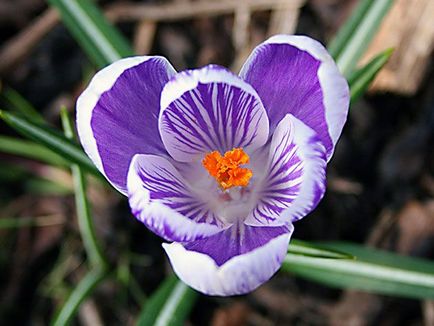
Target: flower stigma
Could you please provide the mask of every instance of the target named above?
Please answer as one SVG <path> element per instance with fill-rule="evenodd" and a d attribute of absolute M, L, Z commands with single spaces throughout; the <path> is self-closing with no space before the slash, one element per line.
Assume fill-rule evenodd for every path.
<path fill-rule="evenodd" d="M 210 175 L 215 178 L 220 187 L 225 190 L 238 186 L 247 186 L 253 174 L 250 169 L 241 167 L 239 166 L 249 163 L 249 156 L 244 152 L 242 148 L 233 148 L 232 150 L 228 151 L 222 156 L 217 150 L 206 154 L 202 162 L 203 165 Z"/>

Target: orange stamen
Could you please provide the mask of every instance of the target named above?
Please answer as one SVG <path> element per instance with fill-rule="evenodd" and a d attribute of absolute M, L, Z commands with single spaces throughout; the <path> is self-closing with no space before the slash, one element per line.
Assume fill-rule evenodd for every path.
<path fill-rule="evenodd" d="M 222 156 L 218 151 L 214 151 L 207 154 L 202 162 L 203 165 L 210 175 L 216 179 L 222 189 L 226 190 L 232 187 L 239 186 L 247 186 L 253 174 L 251 170 L 247 168 L 241 168 L 240 165 L 247 164 L 249 161 L 249 156 L 240 148 L 235 148 L 230 151 L 228 151 Z"/>

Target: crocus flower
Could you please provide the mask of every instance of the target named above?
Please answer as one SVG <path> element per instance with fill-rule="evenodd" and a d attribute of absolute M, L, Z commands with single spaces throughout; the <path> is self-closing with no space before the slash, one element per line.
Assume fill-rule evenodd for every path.
<path fill-rule="evenodd" d="M 286 254 L 294 222 L 304 217 L 315 208 L 325 193 L 325 170 L 347 117 L 349 98 L 348 85 L 324 47 L 313 39 L 303 36 L 277 35 L 256 47 L 237 76 L 223 67 L 213 65 L 177 73 L 165 58 L 156 56 L 140 56 L 121 59 L 97 73 L 77 102 L 77 122 L 80 139 L 87 154 L 112 185 L 128 197 L 133 215 L 151 230 L 169 242 L 163 245 L 175 272 L 186 284 L 206 294 L 223 296 L 247 293 L 268 280 L 279 269 Z"/>

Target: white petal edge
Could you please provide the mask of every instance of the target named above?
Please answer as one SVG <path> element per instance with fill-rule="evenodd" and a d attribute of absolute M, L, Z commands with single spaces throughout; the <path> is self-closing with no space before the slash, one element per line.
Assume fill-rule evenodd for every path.
<path fill-rule="evenodd" d="M 127 186 L 130 206 L 133 212 L 140 212 L 135 214 L 136 218 L 150 228 L 153 232 L 169 241 L 190 241 L 207 237 L 222 231 L 222 229 L 214 225 L 205 223 L 198 223 L 179 213 L 173 209 L 157 201 L 150 201 L 150 194 L 148 190 L 144 188 L 141 180 L 136 171 L 137 160 L 140 159 L 141 154 L 136 154 L 131 161 L 127 177 Z"/>
<path fill-rule="evenodd" d="M 217 65 L 209 65 L 199 69 L 188 70 L 180 72 L 164 86 L 161 97 L 160 105 L 162 109 L 166 108 L 174 101 L 183 95 L 183 94 L 196 88 L 199 83 L 205 84 L 214 83 L 225 83 L 229 85 L 237 87 L 252 95 L 262 104 L 259 96 L 254 88 L 239 77 L 226 69 Z"/>
<path fill-rule="evenodd" d="M 222 83 L 240 89 L 254 98 L 258 105 L 260 127 L 256 129 L 258 131 L 254 138 L 255 138 L 254 144 L 250 144 L 245 150 L 249 152 L 261 147 L 267 142 L 269 135 L 269 123 L 268 116 L 261 100 L 255 89 L 249 84 L 225 68 L 217 65 L 209 65 L 198 69 L 182 71 L 177 74 L 164 86 L 161 96 L 159 122 L 161 139 L 170 155 L 176 160 L 182 162 L 188 162 L 198 159 L 192 155 L 182 155 L 178 150 L 174 150 L 170 140 L 172 138 L 167 136 L 166 132 L 162 132 L 163 119 L 163 115 L 166 110 L 170 110 L 170 104 L 180 98 L 185 93 L 195 89 L 200 84 Z M 216 149 L 210 149 L 211 152 Z"/>
<path fill-rule="evenodd" d="M 291 115 L 287 115 L 285 118 L 290 117 L 294 126 L 294 142 L 299 148 L 298 154 L 305 163 L 304 167 L 303 180 L 300 191 L 296 199 L 292 202 L 290 207 L 284 210 L 281 214 L 278 220 L 282 223 L 294 222 L 301 219 L 313 210 L 324 196 L 326 189 L 326 169 L 327 165 L 325 159 L 325 149 L 318 139 L 314 140 L 317 137 L 315 131 L 306 125 L 300 120 Z M 315 191 L 320 191 L 318 201 L 314 204 Z M 316 185 L 320 188 L 316 190 Z M 310 142 L 315 145 L 308 144 Z"/>
<path fill-rule="evenodd" d="M 145 62 L 151 59 L 159 59 L 165 64 L 167 71 L 169 77 L 175 75 L 176 71 L 165 57 L 157 56 L 134 56 L 121 59 L 113 63 L 96 73 L 83 93 L 79 97 L 77 101 L 76 108 L 77 115 L 76 122 L 77 129 L 80 141 L 86 153 L 91 159 L 101 173 L 106 176 L 91 126 L 92 113 L 96 105 L 102 94 L 111 89 L 117 80 L 125 70 L 132 68 Z M 127 193 L 114 184 L 107 178 L 108 181 L 120 192 L 126 196 Z"/>
<path fill-rule="evenodd" d="M 202 293 L 215 296 L 222 296 L 241 295 L 252 291 L 270 279 L 279 269 L 286 255 L 288 245 L 293 231 L 293 227 L 291 223 L 289 232 L 281 235 L 271 240 L 265 245 L 249 252 L 232 258 L 219 267 L 212 258 L 205 254 L 193 251 L 186 250 L 181 243 L 163 243 L 162 245 L 167 254 L 175 272 L 182 281 L 191 287 Z"/>
<path fill-rule="evenodd" d="M 251 226 L 262 226 L 266 225 L 271 226 L 283 225 L 297 221 L 304 217 L 312 211 L 323 197 L 326 190 L 326 169 L 327 165 L 326 158 L 325 149 L 316 135 L 315 131 L 291 114 L 287 114 L 279 123 L 274 133 L 284 132 L 279 130 L 290 124 L 293 130 L 292 141 L 297 147 L 297 154 L 303 162 L 303 172 L 301 185 L 299 194 L 292 202 L 289 207 L 282 211 L 277 219 L 273 220 L 268 220 L 263 223 L 254 218 L 250 217 L 244 223 Z M 316 191 L 321 192 L 316 195 Z M 272 154 L 270 149 L 270 155 Z"/>
<path fill-rule="evenodd" d="M 256 54 L 257 49 L 266 44 L 288 44 L 307 52 L 321 62 L 318 72 L 318 78 L 323 91 L 325 111 L 325 117 L 328 128 L 328 132 L 331 138 L 333 145 L 333 150 L 328 154 L 327 159 L 329 161 L 333 154 L 337 142 L 342 132 L 343 127 L 347 118 L 350 98 L 349 87 L 347 82 L 340 72 L 336 64 L 324 46 L 319 42 L 307 36 L 301 35 L 291 35 L 279 34 L 271 37 L 256 47 L 251 54 L 242 67 L 239 74 L 242 78 L 249 69 L 254 69 L 251 65 Z"/>

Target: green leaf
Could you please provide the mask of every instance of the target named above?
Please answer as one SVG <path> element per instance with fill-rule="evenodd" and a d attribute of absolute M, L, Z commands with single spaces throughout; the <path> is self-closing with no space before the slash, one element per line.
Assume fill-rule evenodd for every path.
<path fill-rule="evenodd" d="M 26 137 L 31 139 L 42 145 L 47 147 L 65 159 L 78 165 L 87 171 L 101 178 L 101 175 L 94 165 L 76 143 L 66 138 L 56 130 L 49 127 L 50 126 L 35 123 L 12 113 L 3 111 L 0 110 L 0 118 L 4 120 L 8 125 Z"/>
<path fill-rule="evenodd" d="M 354 256 L 336 250 L 332 250 L 316 245 L 303 241 L 294 239 L 293 241 L 292 239 L 288 248 L 288 253 L 296 255 L 300 255 L 320 258 L 339 259 L 354 259 Z"/>
<path fill-rule="evenodd" d="M 61 15 L 63 22 L 89 57 L 97 66 L 101 68 L 123 57 L 129 56 L 133 55 L 133 51 L 120 32 L 109 23 L 97 7 L 90 0 L 49 0 L 50 4 L 58 9 Z"/>
<path fill-rule="evenodd" d="M 8 105 L 9 105 L 15 110 L 19 112 L 29 119 L 40 123 L 44 123 L 44 119 L 36 109 L 23 97 L 19 93 L 14 90 L 10 88 L 6 88 L 2 91 L 1 95 L 6 101 Z"/>
<path fill-rule="evenodd" d="M 393 49 L 388 49 L 374 57 L 372 60 L 363 67 L 357 70 L 348 78 L 348 82 L 350 87 L 351 102 L 354 103 L 364 93 L 378 73 L 388 61 L 393 52 Z"/>
<path fill-rule="evenodd" d="M 198 294 L 182 282 L 178 280 L 174 275 L 166 279 L 148 300 L 140 314 L 137 324 L 139 326 L 145 326 L 149 325 L 160 326 L 169 326 L 183 325 L 186 318 L 190 312 L 197 298 Z"/>
<path fill-rule="evenodd" d="M 55 195 L 59 196 L 68 195 L 72 194 L 72 189 L 58 182 L 44 178 L 34 177 L 36 176 L 32 176 L 27 180 L 25 182 L 25 188 L 26 192 L 32 193 L 40 196 L 43 195 Z"/>
<path fill-rule="evenodd" d="M 373 1 L 372 5 L 369 6 L 368 10 L 364 13 L 362 18 L 354 28 L 349 39 L 347 39 L 344 46 L 336 57 L 336 62 L 342 73 L 346 77 L 350 76 L 362 55 L 363 55 L 380 25 L 383 18 L 391 7 L 393 0 L 382 0 L 378 1 Z"/>
<path fill-rule="evenodd" d="M 108 274 L 109 270 L 106 258 L 102 253 L 95 235 L 93 222 L 91 218 L 85 191 L 84 176 L 80 167 L 76 164 L 72 164 L 78 221 L 80 231 L 88 257 L 91 263 L 92 267 L 91 271 L 80 281 L 54 318 L 51 325 L 67 325 L 75 315 L 78 308 L 85 299 L 90 296 L 98 284 L 103 281 Z M 71 121 L 65 108 L 62 108 L 61 113 L 62 124 L 64 128 L 65 134 L 68 139 L 74 138 L 74 134 Z"/>
<path fill-rule="evenodd" d="M 434 299 L 434 263 L 426 260 L 402 256 L 384 251 L 367 248 L 359 245 L 336 242 L 334 243 L 320 243 L 323 248 L 347 252 L 357 257 L 357 260 L 344 260 L 317 258 L 291 254 L 287 255 L 282 266 L 283 270 L 297 275 L 332 287 L 357 289 L 369 292 L 414 298 L 421 298 Z"/>
<path fill-rule="evenodd" d="M 83 301 L 90 295 L 97 285 L 103 281 L 108 274 L 108 271 L 105 269 L 93 269 L 82 279 L 74 289 L 66 301 L 63 305 L 60 311 L 57 312 L 51 324 L 54 326 L 61 326 L 68 325 L 75 314 L 78 308 Z"/>
<path fill-rule="evenodd" d="M 0 152 L 15 155 L 21 156 L 27 158 L 37 160 L 51 165 L 60 166 L 64 167 L 68 165 L 68 162 L 51 150 L 34 142 L 20 139 L 12 137 L 4 136 L 0 135 Z"/>
<path fill-rule="evenodd" d="M 174 276 L 172 276 L 164 281 L 159 288 L 148 301 L 141 313 L 137 325 L 183 325 L 185 318 L 192 308 L 197 296 L 196 292 L 185 285 Z M 288 248 L 288 252 L 294 255 L 321 257 L 329 259 L 353 259 L 354 257 L 337 250 L 333 250 L 298 240 L 293 240 Z"/>
<path fill-rule="evenodd" d="M 64 218 L 58 215 L 47 215 L 49 216 L 29 217 L 12 217 L 6 218 L 4 217 L 0 218 L 0 229 L 9 229 L 25 227 L 42 227 L 56 225 L 64 223 Z"/>
<path fill-rule="evenodd" d="M 375 0 L 361 0 L 355 9 L 350 17 L 340 29 L 334 39 L 330 42 L 328 46 L 328 50 L 332 57 L 336 59 L 345 47 L 361 22 L 372 4 Z"/>
<path fill-rule="evenodd" d="M 80 167 L 76 164 L 72 164 L 71 167 L 73 177 L 75 197 L 75 201 L 77 213 L 77 218 L 81 236 L 83 241 L 86 252 L 92 266 L 102 268 L 107 268 L 107 259 L 104 257 L 102 248 L 100 246 L 95 233 L 95 229 L 86 195 L 86 188 L 85 177 Z M 73 130 L 72 124 L 70 120 L 66 109 L 62 108 L 60 113 L 63 127 L 65 132 L 65 136 L 70 140 L 73 140 L 75 136 Z"/>
<path fill-rule="evenodd" d="M 8 163 L 1 161 L 0 162 L 0 182 L 18 182 L 28 177 L 28 174 L 26 170 L 22 167 L 15 164 Z M 0 189 L 0 195 L 2 190 L 6 192 L 5 185 L 3 185 L 3 189 Z"/>

